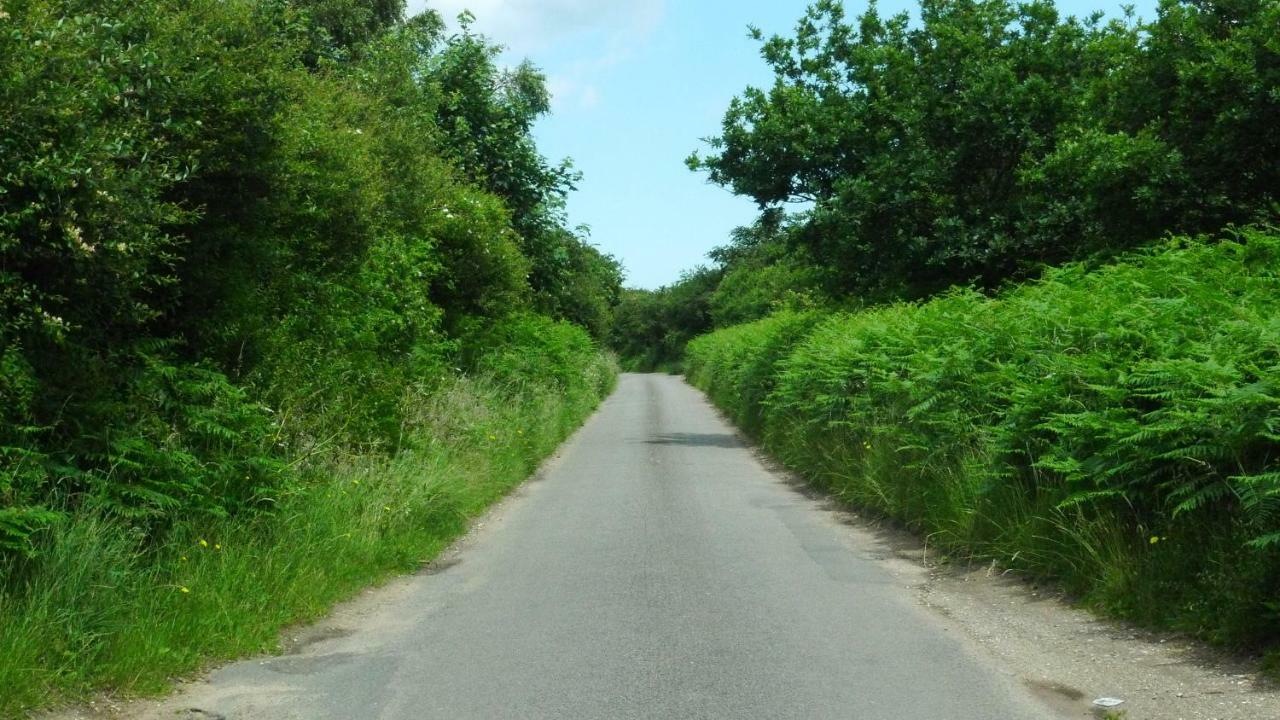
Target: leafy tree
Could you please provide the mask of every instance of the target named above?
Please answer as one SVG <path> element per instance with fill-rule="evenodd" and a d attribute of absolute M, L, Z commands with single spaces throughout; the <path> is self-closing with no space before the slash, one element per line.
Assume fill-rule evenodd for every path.
<path fill-rule="evenodd" d="M 699 268 L 684 274 L 677 283 L 656 290 L 626 289 L 616 310 L 609 344 L 623 357 L 624 365 L 635 370 L 671 369 L 677 366 L 688 341 L 711 330 L 713 326 L 710 307 L 711 295 L 720 281 L 722 273 L 719 269 Z"/>
<path fill-rule="evenodd" d="M 1280 4 L 1267 0 L 1162 0 L 1156 20 L 1142 27 L 1147 38 L 1119 88 L 1115 88 L 1114 124 L 1124 132 L 1148 132 L 1172 146 L 1179 156 L 1190 189 L 1179 199 L 1177 225 L 1207 232 L 1229 223 L 1242 223 L 1273 216 L 1280 197 L 1280 51 Z"/>
<path fill-rule="evenodd" d="M 568 161 L 553 165 L 539 153 L 533 134 L 534 123 L 550 111 L 550 98 L 544 75 L 528 61 L 513 68 L 503 68 L 498 60 L 502 49 L 471 30 L 471 15 L 462 15 L 460 32 L 446 38 L 434 15 L 415 21 L 429 24 L 416 32 L 414 44 L 418 49 L 413 73 L 425 92 L 433 97 L 435 121 L 440 136 L 436 146 L 470 181 L 502 199 L 518 250 L 525 262 L 517 285 L 527 285 L 536 308 L 557 317 L 581 323 L 599 337 L 605 334 L 610 309 L 621 286 L 621 272 L 615 261 L 598 253 L 566 225 L 565 200 L 579 177 Z M 465 274 L 463 267 L 443 275 L 450 279 Z M 481 284 L 486 288 L 495 285 L 492 275 Z M 474 252 L 463 255 L 474 260 Z"/>
<path fill-rule="evenodd" d="M 613 320 L 613 310 L 621 298 L 623 273 L 621 265 L 614 257 L 602 252 L 574 233 L 562 228 L 547 230 L 547 237 L 556 240 L 557 246 L 543 259 L 553 261 L 535 265 L 530 281 L 532 285 L 541 290 L 535 298 L 535 305 L 542 311 L 554 317 L 567 319 L 586 329 L 597 339 L 606 338 Z"/>
<path fill-rule="evenodd" d="M 138 539 L 150 538 L 179 517 L 264 512 L 298 480 L 297 463 L 321 449 L 393 450 L 401 440 L 410 388 L 430 387 L 471 356 L 458 352 L 473 327 L 498 325 L 506 315 L 546 311 L 604 333 L 619 284 L 619 267 L 564 228 L 561 199 L 569 181 L 540 157 L 529 130 L 548 105 L 541 77 L 530 68 L 499 72 L 494 47 L 468 32 L 450 38 L 433 12 L 403 22 L 400 1 L 166 0 L 109 4 L 85 0 L 8 0 L 0 36 L 0 481 L 0 557 L 38 551 L 41 528 L 88 503 L 135 524 Z"/>
<path fill-rule="evenodd" d="M 782 308 L 794 309 L 831 304 L 821 291 L 822 281 L 820 269 L 808 259 L 804 248 L 796 246 L 793 237 L 797 226 L 779 213 L 765 213 L 755 225 L 735 229 L 731 244 L 713 249 L 709 255 L 724 271 L 709 300 L 713 324 L 718 328 L 756 320 Z"/>
<path fill-rule="evenodd" d="M 317 43 L 325 52 L 345 54 L 355 50 L 403 20 L 406 0 L 293 0 L 294 4 L 305 11 L 318 34 Z"/>
<path fill-rule="evenodd" d="M 915 25 L 904 14 L 884 19 L 873 4 L 865 14 L 851 20 L 837 0 L 822 0 L 809 8 L 793 36 L 763 39 L 762 55 L 776 75 L 769 90 L 749 88 L 731 104 L 708 156 L 691 156 L 689 165 L 767 209 L 809 202 L 795 236 L 824 274 L 828 291 L 872 299 L 921 296 L 959 282 L 994 285 L 1051 263 L 1115 253 L 1174 231 L 1201 231 L 1267 217 L 1276 206 L 1278 84 L 1275 4 L 1259 0 L 1219 3 L 1164 0 L 1155 21 L 1062 18 L 1050 1 L 1014 4 L 1006 0 L 923 0 Z"/>

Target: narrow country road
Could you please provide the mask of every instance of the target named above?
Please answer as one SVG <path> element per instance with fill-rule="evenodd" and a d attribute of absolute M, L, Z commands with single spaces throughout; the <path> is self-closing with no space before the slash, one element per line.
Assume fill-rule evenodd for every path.
<path fill-rule="evenodd" d="M 305 641 L 291 655 L 232 664 L 175 699 L 155 716 L 224 717 L 230 720 L 577 718 L 833 718 L 929 720 L 1040 719 L 1053 716 L 1016 679 L 993 667 L 938 616 L 920 607 L 902 580 L 855 548 L 840 522 L 765 468 L 699 394 L 674 376 L 624 375 L 616 393 L 528 489 L 502 507 L 436 570 L 379 592 L 385 596 Z"/>

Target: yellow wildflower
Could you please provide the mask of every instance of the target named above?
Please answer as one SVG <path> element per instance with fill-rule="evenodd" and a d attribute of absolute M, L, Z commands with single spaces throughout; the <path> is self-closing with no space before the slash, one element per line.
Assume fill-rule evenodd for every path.
<path fill-rule="evenodd" d="M 202 547 L 206 548 L 210 545 L 209 544 L 206 540 L 202 538 L 203 539 L 199 539 L 199 545 Z"/>
<path fill-rule="evenodd" d="M 180 591 L 185 594 L 189 594 L 191 592 L 189 588 L 185 586 L 180 586 Z"/>

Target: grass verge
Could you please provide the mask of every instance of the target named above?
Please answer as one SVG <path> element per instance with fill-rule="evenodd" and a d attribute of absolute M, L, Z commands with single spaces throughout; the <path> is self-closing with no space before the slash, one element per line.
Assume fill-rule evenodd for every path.
<path fill-rule="evenodd" d="M 157 541 L 144 543 L 123 524 L 88 508 L 55 528 L 38 563 L 0 594 L 0 717 L 19 717 L 58 702 L 73 701 L 103 688 L 128 695 L 162 693 L 174 678 L 221 660 L 276 650 L 282 627 L 323 616 L 333 605 L 368 586 L 422 566 L 466 530 L 470 519 L 515 487 L 581 423 L 612 388 L 617 370 L 603 357 L 569 390 L 483 378 L 456 379 L 416 400 L 403 450 L 393 457 L 345 456 L 306 470 L 310 480 L 282 499 L 272 514 L 193 525 L 179 524 Z"/>

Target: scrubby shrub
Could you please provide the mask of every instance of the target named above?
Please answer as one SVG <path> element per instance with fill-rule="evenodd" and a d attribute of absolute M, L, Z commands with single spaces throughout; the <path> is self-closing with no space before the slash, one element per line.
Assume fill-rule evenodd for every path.
<path fill-rule="evenodd" d="M 565 389 L 584 384 L 596 391 L 602 391 L 605 379 L 593 371 L 591 367 L 598 352 L 594 342 L 579 326 L 534 315 L 524 315 L 505 318 L 463 340 L 475 357 L 471 364 L 476 371 L 500 381 L 542 384 Z"/>

